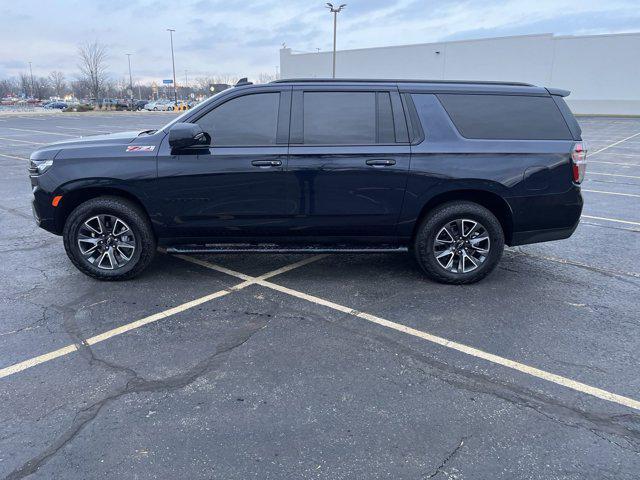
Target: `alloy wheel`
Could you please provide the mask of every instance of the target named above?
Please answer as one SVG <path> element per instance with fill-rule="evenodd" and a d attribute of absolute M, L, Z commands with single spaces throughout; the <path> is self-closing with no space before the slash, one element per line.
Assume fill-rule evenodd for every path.
<path fill-rule="evenodd" d="M 486 259 L 490 250 L 490 240 L 488 231 L 482 224 L 474 220 L 461 218 L 450 221 L 439 230 L 435 238 L 433 249 L 433 253 L 439 265 L 448 272 L 455 273 L 468 273 L 477 269 Z"/>
<path fill-rule="evenodd" d="M 104 270 L 113 270 L 121 268 L 130 262 L 133 257 L 136 248 L 135 236 L 129 226 L 121 219 L 114 215 L 108 214 L 102 214 L 91 217 L 82 224 L 78 230 L 77 241 L 80 252 L 85 260 L 94 266 Z"/>

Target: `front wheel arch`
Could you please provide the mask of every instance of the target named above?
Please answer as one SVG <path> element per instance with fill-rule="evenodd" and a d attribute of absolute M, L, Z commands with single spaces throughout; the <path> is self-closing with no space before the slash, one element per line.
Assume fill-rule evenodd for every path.
<path fill-rule="evenodd" d="M 59 205 L 55 210 L 55 223 L 57 233 L 62 234 L 66 222 L 71 212 L 81 204 L 89 200 L 99 197 L 105 196 L 123 198 L 135 204 L 146 216 L 150 223 L 150 217 L 146 209 L 140 199 L 133 194 L 125 190 L 111 187 L 84 187 L 63 194 L 63 198 Z"/>

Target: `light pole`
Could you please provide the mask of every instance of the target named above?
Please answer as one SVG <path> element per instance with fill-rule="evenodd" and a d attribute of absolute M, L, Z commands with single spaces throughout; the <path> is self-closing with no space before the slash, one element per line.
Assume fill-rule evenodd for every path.
<path fill-rule="evenodd" d="M 174 57 L 173 38 L 173 34 L 175 31 L 175 29 L 168 29 L 166 30 L 170 32 L 171 50 L 172 63 L 173 73 L 174 97 L 174 101 L 177 105 L 177 87 L 176 83 L 175 62 Z"/>
<path fill-rule="evenodd" d="M 334 16 L 333 41 L 333 59 L 332 74 L 332 78 L 335 78 L 336 68 L 336 42 L 337 20 L 337 15 L 347 4 L 342 4 L 338 7 L 334 7 L 333 3 L 326 3 L 327 7 Z"/>
<path fill-rule="evenodd" d="M 133 105 L 133 84 L 132 80 L 131 61 L 131 55 L 133 54 L 127 53 L 128 60 L 128 64 L 130 81 L 129 87 L 130 99 L 130 106 L 132 109 Z"/>
<path fill-rule="evenodd" d="M 184 89 L 185 94 L 184 95 L 185 99 L 188 99 L 188 91 L 187 93 L 188 87 L 188 71 L 186 70 L 184 71 L 185 75 L 185 82 Z"/>
<path fill-rule="evenodd" d="M 34 85 L 34 80 L 32 68 L 32 63 L 30 60 L 29 65 L 30 72 L 31 86 L 31 97 L 34 98 L 35 98 L 34 93 L 35 88 Z"/>

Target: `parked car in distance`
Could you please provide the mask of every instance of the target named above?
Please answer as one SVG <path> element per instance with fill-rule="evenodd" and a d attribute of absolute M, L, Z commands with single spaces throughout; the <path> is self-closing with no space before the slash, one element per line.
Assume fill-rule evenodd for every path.
<path fill-rule="evenodd" d="M 158 100 L 149 102 L 144 106 L 145 110 L 154 111 L 166 111 L 173 107 L 173 102 L 166 99 L 160 99 Z"/>
<path fill-rule="evenodd" d="M 60 110 L 64 109 L 68 107 L 68 104 L 65 102 L 57 101 L 53 101 L 43 105 L 43 108 L 48 109 L 60 109 Z"/>
<path fill-rule="evenodd" d="M 29 172 L 34 195 L 33 212 L 39 226 L 63 237 L 67 254 L 77 268 L 96 279 L 113 280 L 132 278 L 149 266 L 159 244 L 169 252 L 189 253 L 312 252 L 410 252 L 429 277 L 443 283 L 464 284 L 481 280 L 497 266 L 505 247 L 568 238 L 578 225 L 583 204 L 580 188 L 587 164 L 580 128 L 563 99 L 570 92 L 520 83 L 372 80 L 334 80 L 310 79 L 251 85 L 246 82 L 217 94 L 159 129 L 65 140 L 39 149 L 31 155 Z"/>
<path fill-rule="evenodd" d="M 165 111 L 172 111 L 176 108 L 176 104 L 175 102 L 170 100 L 165 100 L 167 101 L 164 101 L 158 105 L 158 110 Z"/>
<path fill-rule="evenodd" d="M 128 108 L 128 101 L 126 100 L 111 98 L 103 98 L 96 102 L 104 107 L 123 108 Z"/>
<path fill-rule="evenodd" d="M 144 109 L 146 105 L 149 101 L 147 100 L 135 100 L 133 104 L 133 110 L 140 111 Z"/>

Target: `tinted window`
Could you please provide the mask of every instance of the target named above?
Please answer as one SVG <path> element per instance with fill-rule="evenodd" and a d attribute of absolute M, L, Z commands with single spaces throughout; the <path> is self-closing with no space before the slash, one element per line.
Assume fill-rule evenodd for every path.
<path fill-rule="evenodd" d="M 396 141 L 395 132 L 390 96 L 388 92 L 377 92 L 378 112 L 378 134 L 377 139 L 378 143 L 393 143 Z"/>
<path fill-rule="evenodd" d="M 581 138 L 581 128 L 578 123 L 568 106 L 562 97 L 553 95 L 552 97 L 558 107 L 562 113 L 564 118 L 573 134 L 575 139 Z"/>
<path fill-rule="evenodd" d="M 510 95 L 439 94 L 438 97 L 450 116 L 460 133 L 466 138 L 485 139 L 557 140 L 572 139 L 571 134 L 559 110 L 552 98 L 545 97 Z"/>
<path fill-rule="evenodd" d="M 229 100 L 203 116 L 197 122 L 203 130 L 211 135 L 213 146 L 236 146 L 271 145 L 276 143 L 276 138 L 279 98 L 279 93 L 261 93 L 242 96 Z"/>
<path fill-rule="evenodd" d="M 303 143 L 308 144 L 376 144 L 376 98 L 374 92 L 305 92 L 303 98 Z"/>

